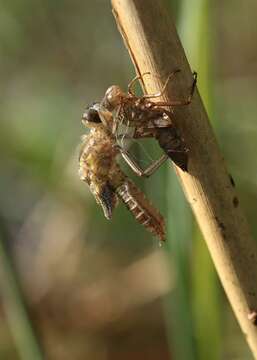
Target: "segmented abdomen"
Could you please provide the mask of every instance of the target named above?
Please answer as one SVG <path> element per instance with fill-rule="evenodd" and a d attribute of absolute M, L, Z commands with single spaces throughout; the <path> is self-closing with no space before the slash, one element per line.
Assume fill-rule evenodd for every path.
<path fill-rule="evenodd" d="M 124 203 L 128 209 L 133 215 L 135 219 L 153 234 L 163 241 L 165 239 L 164 220 L 160 213 L 154 207 L 148 200 L 145 196 L 141 190 L 139 190 L 133 182 L 127 179 L 126 181 L 116 189 L 116 192 L 119 197 Z"/>

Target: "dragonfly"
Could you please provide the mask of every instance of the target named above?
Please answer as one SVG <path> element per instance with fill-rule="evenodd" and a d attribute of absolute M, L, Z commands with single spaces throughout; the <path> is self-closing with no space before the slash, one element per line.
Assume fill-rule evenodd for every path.
<path fill-rule="evenodd" d="M 165 225 L 163 217 L 147 198 L 145 195 L 125 173 L 121 169 L 116 159 L 118 154 L 122 154 L 122 149 L 117 143 L 116 135 L 112 130 L 115 125 L 115 122 L 112 113 L 108 111 L 103 111 L 99 102 L 87 107 L 82 117 L 82 123 L 90 130 L 88 134 L 83 136 L 81 150 L 79 156 L 79 173 L 81 180 L 87 183 L 98 204 L 102 207 L 103 212 L 106 218 L 110 220 L 119 201 L 123 202 L 134 217 L 136 221 L 141 224 L 161 241 L 165 240 Z"/>
<path fill-rule="evenodd" d="M 156 169 L 169 158 L 180 168 L 184 171 L 188 171 L 188 156 L 189 150 L 182 136 L 172 120 L 173 116 L 171 111 L 167 110 L 167 107 L 174 107 L 184 105 L 188 105 L 191 103 L 196 86 L 197 80 L 197 73 L 193 71 L 193 79 L 189 95 L 186 99 L 178 99 L 170 102 L 152 101 L 152 100 L 162 96 L 169 82 L 174 75 L 181 70 L 177 70 L 169 75 L 161 91 L 155 94 L 146 94 L 142 96 L 137 96 L 132 88 L 138 80 L 142 80 L 144 75 L 151 74 L 148 72 L 136 77 L 129 83 L 127 94 L 117 85 L 113 85 L 108 88 L 100 104 L 100 112 L 105 113 L 108 111 L 112 113 L 114 119 L 112 132 L 118 134 L 118 128 L 122 125 L 128 128 L 134 128 L 133 139 L 148 138 L 155 138 L 165 153 L 161 158 L 153 162 L 147 169 L 143 170 L 140 165 L 133 160 L 129 153 L 125 150 L 123 145 L 120 149 L 123 157 L 139 176 L 151 176 L 153 168 Z M 125 133 L 120 138 L 130 138 Z"/>

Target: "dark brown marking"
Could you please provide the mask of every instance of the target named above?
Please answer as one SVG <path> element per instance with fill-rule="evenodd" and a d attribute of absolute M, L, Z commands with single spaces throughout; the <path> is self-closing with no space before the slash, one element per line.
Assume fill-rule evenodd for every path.
<path fill-rule="evenodd" d="M 235 183 L 235 182 L 231 174 L 229 174 L 229 177 L 231 185 L 234 187 L 236 186 Z"/>
<path fill-rule="evenodd" d="M 235 208 L 238 207 L 239 203 L 239 201 L 237 197 L 235 196 L 233 199 L 233 204 Z"/>
<path fill-rule="evenodd" d="M 226 229 L 226 228 L 223 222 L 220 221 L 218 217 L 215 216 L 215 218 L 217 222 L 219 227 L 222 231 L 223 233 Z"/>

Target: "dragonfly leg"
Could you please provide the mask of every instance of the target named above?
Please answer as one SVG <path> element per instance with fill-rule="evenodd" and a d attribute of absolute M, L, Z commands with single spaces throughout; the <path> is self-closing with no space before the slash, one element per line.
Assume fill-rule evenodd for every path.
<path fill-rule="evenodd" d="M 154 98 L 162 96 L 166 88 L 168 83 L 173 76 L 177 73 L 181 71 L 180 69 L 173 71 L 168 77 L 166 80 L 164 85 L 160 92 L 159 92 L 155 94 L 148 94 L 141 96 L 144 98 Z M 151 72 L 146 72 L 141 75 L 139 75 L 132 79 L 128 86 L 128 93 L 133 96 L 135 96 L 137 95 L 133 92 L 132 87 L 134 86 L 135 82 L 141 79 L 142 80 L 145 75 L 149 75 L 150 73 Z"/>
<path fill-rule="evenodd" d="M 164 85 L 160 92 L 153 94 L 148 94 L 141 96 L 146 99 L 161 97 L 164 93 L 168 84 L 171 79 L 172 78 L 173 78 L 175 74 L 181 71 L 180 69 L 173 71 L 168 77 L 166 80 Z"/>
<path fill-rule="evenodd" d="M 133 159 L 130 153 L 121 147 L 118 147 L 122 156 L 126 162 L 130 167 L 138 176 L 143 177 L 148 177 L 152 175 L 168 158 L 168 155 L 164 154 L 157 160 L 153 162 L 146 169 L 142 169 L 140 165 Z"/>
<path fill-rule="evenodd" d="M 128 85 L 128 94 L 133 95 L 131 96 L 136 96 L 136 95 L 133 90 L 134 89 L 132 89 L 136 81 L 141 80 L 142 80 L 145 75 L 149 75 L 150 73 L 151 72 L 146 72 L 141 75 L 139 75 L 133 78 Z"/>
<path fill-rule="evenodd" d="M 153 103 L 153 108 L 160 106 L 178 106 L 189 105 L 191 102 L 195 91 L 197 80 L 197 73 L 195 72 L 193 72 L 193 80 L 191 88 L 190 93 L 187 99 L 181 99 L 173 100 L 170 102 L 157 102 Z"/>

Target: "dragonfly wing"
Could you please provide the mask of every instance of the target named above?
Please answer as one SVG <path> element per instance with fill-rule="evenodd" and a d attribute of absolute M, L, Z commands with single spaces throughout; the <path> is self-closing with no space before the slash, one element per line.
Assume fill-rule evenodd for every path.
<path fill-rule="evenodd" d="M 115 192 L 108 182 L 102 187 L 102 188 L 100 193 L 96 194 L 95 193 L 96 200 L 101 206 L 103 210 L 105 216 L 109 221 L 112 217 L 113 211 L 115 208 L 117 204 L 117 196 Z"/>

